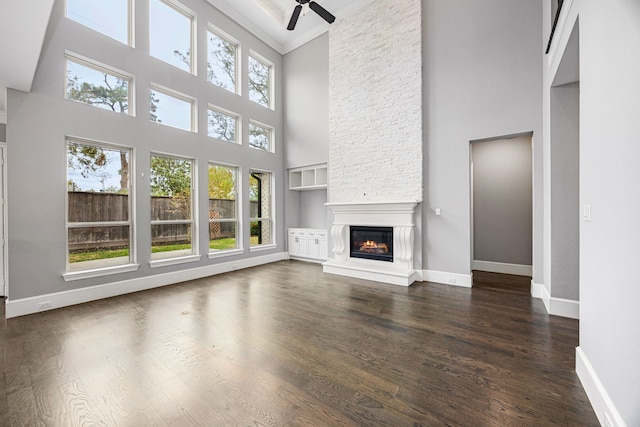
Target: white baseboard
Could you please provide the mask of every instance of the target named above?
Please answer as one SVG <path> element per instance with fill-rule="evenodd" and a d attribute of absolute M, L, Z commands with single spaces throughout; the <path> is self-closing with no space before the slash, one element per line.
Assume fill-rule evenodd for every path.
<path fill-rule="evenodd" d="M 551 297 L 546 287 L 540 284 L 534 284 L 532 281 L 532 287 L 531 292 L 533 297 L 542 299 L 546 309 L 549 314 L 575 319 L 579 319 L 579 301 L 553 297 Z"/>
<path fill-rule="evenodd" d="M 288 259 L 288 254 L 283 252 L 202 267 L 149 276 L 61 292 L 14 300 L 6 300 L 6 318 L 16 317 L 87 302 L 126 294 L 210 276 Z M 42 308 L 42 304 L 46 304 L 46 308 Z"/>
<path fill-rule="evenodd" d="M 627 426 L 625 422 L 616 408 L 587 357 L 580 347 L 576 347 L 576 372 L 579 378 L 599 421 L 602 426 L 623 427 Z"/>
<path fill-rule="evenodd" d="M 430 270 L 422 270 L 422 277 L 423 281 L 430 282 L 438 283 L 470 288 L 472 285 L 472 278 L 470 274 L 465 274 L 453 273 Z"/>
<path fill-rule="evenodd" d="M 531 284 L 531 296 L 535 298 L 543 298 L 545 291 L 546 293 L 546 288 L 541 284 L 534 283 L 532 279 Z"/>
<path fill-rule="evenodd" d="M 473 260 L 472 263 L 472 270 L 477 270 L 498 273 L 518 275 L 525 276 L 532 276 L 532 265 L 524 265 L 504 263 L 496 262 Z"/>

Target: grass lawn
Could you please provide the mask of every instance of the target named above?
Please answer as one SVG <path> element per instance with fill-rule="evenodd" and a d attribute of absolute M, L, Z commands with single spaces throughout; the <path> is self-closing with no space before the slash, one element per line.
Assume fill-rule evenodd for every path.
<path fill-rule="evenodd" d="M 107 250 L 89 252 L 73 253 L 69 255 L 69 262 L 72 263 L 87 261 L 121 257 L 125 257 L 129 256 L 129 248 L 125 249 Z M 236 238 L 224 238 L 210 241 L 209 244 L 209 248 L 213 250 L 228 250 L 236 248 Z M 192 248 L 190 244 L 181 244 L 179 245 L 172 245 L 152 246 L 152 253 L 175 251 Z M 250 243 L 252 247 L 258 244 L 258 236 L 250 236 Z"/>

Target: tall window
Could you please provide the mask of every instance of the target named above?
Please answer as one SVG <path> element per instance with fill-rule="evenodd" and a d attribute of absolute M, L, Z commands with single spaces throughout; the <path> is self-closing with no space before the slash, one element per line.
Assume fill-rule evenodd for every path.
<path fill-rule="evenodd" d="M 238 43 L 230 40 L 232 38 L 220 36 L 217 31 L 209 30 L 207 34 L 208 38 L 208 52 L 207 75 L 208 81 L 220 87 L 238 94 L 239 86 L 237 83 Z"/>
<path fill-rule="evenodd" d="M 158 155 L 152 155 L 150 173 L 151 199 L 151 225 L 152 239 L 151 260 L 182 257 L 194 254 L 194 243 L 193 238 L 195 234 L 193 216 L 193 188 L 194 160 Z"/>
<path fill-rule="evenodd" d="M 263 106 L 270 108 L 272 107 L 272 97 L 273 65 L 267 61 L 254 54 L 249 54 L 249 67 L 248 71 L 249 85 L 249 99 Z"/>
<path fill-rule="evenodd" d="M 238 115 L 218 107 L 212 106 L 210 104 L 208 111 L 208 136 L 232 143 L 239 143 L 239 119 Z"/>
<path fill-rule="evenodd" d="M 250 218 L 250 243 L 251 247 L 265 245 L 273 243 L 272 204 L 272 196 L 271 191 L 272 185 L 272 181 L 271 173 L 258 171 L 251 171 L 249 184 Z"/>
<path fill-rule="evenodd" d="M 131 12 L 132 8 L 129 0 L 66 0 L 66 16 L 71 19 L 94 30 L 125 44 L 133 45 L 131 35 Z"/>
<path fill-rule="evenodd" d="M 150 54 L 155 57 L 182 70 L 195 74 L 196 70 L 194 54 L 195 50 L 194 25 L 194 13 L 177 2 L 161 0 L 149 0 L 149 32 Z"/>
<path fill-rule="evenodd" d="M 150 112 L 150 121 L 185 130 L 195 132 L 197 127 L 194 118 L 196 116 L 196 101 L 192 98 L 172 90 L 155 85 L 151 85 L 149 102 Z"/>
<path fill-rule="evenodd" d="M 65 94 L 66 98 L 100 108 L 120 113 L 133 115 L 132 100 L 132 77 L 127 75 L 123 72 L 82 59 L 71 55 L 67 55 L 66 64 L 66 85 Z"/>
<path fill-rule="evenodd" d="M 255 148 L 267 151 L 273 151 L 273 131 L 271 127 L 254 122 L 249 122 L 249 146 Z"/>
<path fill-rule="evenodd" d="M 131 149 L 72 139 L 67 139 L 67 270 L 72 271 L 96 269 L 132 263 L 132 256 L 130 252 L 133 225 L 131 216 L 130 179 Z"/>
<path fill-rule="evenodd" d="M 237 168 L 233 167 L 215 164 L 209 164 L 208 175 L 209 213 L 209 248 L 212 253 L 221 251 L 239 249 L 237 209 L 237 180 L 238 172 Z"/>

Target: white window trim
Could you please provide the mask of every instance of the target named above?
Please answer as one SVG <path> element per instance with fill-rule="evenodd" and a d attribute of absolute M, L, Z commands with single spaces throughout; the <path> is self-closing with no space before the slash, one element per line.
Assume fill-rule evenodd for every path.
<path fill-rule="evenodd" d="M 236 219 L 208 220 L 208 226 L 213 222 L 236 222 L 236 242 L 239 247 L 233 249 L 212 251 L 209 247 L 208 250 L 208 258 L 211 259 L 240 254 L 244 253 L 242 222 L 237 213 L 242 212 L 241 193 L 239 190 L 240 186 L 241 172 L 240 166 L 218 162 L 210 161 L 208 165 L 218 166 L 236 169 L 235 196 L 236 194 Z M 209 240 L 207 240 L 207 248 L 209 245 Z M 208 200 L 208 193 L 207 195 L 207 202 Z"/>
<path fill-rule="evenodd" d="M 124 221 L 85 223 L 68 222 L 69 215 L 68 208 L 68 190 L 65 190 L 65 271 L 62 276 L 65 281 L 72 281 L 121 273 L 125 272 L 136 271 L 139 267 L 137 260 L 137 245 L 135 229 L 136 225 L 136 201 L 134 180 L 136 175 L 135 164 L 135 155 L 133 147 L 67 135 L 65 138 L 65 159 L 67 155 L 67 147 L 69 140 L 84 145 L 90 145 L 119 150 L 125 149 L 129 150 L 129 183 L 128 194 L 129 222 Z M 94 224 L 108 226 L 129 225 L 129 263 L 120 265 L 103 267 L 81 270 L 71 270 L 69 260 L 69 245 L 68 230 L 71 228 L 91 227 Z"/>
<path fill-rule="evenodd" d="M 275 64 L 267 59 L 263 56 L 256 52 L 250 49 L 249 54 L 249 58 L 253 58 L 269 68 L 269 76 L 268 80 L 269 90 L 269 106 L 263 106 L 262 104 L 254 103 L 262 107 L 270 109 L 275 111 L 275 104 L 276 106 L 275 97 Z M 247 65 L 247 78 L 249 81 L 248 71 L 249 67 Z"/>
<path fill-rule="evenodd" d="M 149 97 L 152 91 L 161 93 L 166 96 L 172 97 L 179 100 L 190 103 L 191 107 L 190 129 L 185 129 L 177 127 L 160 122 L 155 122 L 148 120 L 152 123 L 183 131 L 194 133 L 198 133 L 198 124 L 197 120 L 198 102 L 197 98 L 185 94 L 170 88 L 151 82 L 150 81 L 149 90 Z M 177 158 L 177 156 L 170 155 Z M 179 157 L 183 158 L 187 157 Z"/>
<path fill-rule="evenodd" d="M 242 57 L 241 52 L 241 45 L 240 41 L 230 35 L 209 22 L 207 28 L 207 33 L 212 33 L 218 37 L 236 46 L 235 65 L 235 90 L 230 92 L 240 96 L 242 96 L 242 80 L 241 65 L 240 67 Z M 207 34 L 207 64 L 209 60 L 209 47 L 208 45 L 209 35 Z M 208 83 L 212 84 L 213 86 L 220 87 L 209 80 L 207 75 L 206 79 Z"/>
<path fill-rule="evenodd" d="M 178 159 L 183 160 L 188 160 L 192 162 L 191 181 L 191 220 L 151 220 L 149 226 L 149 232 L 153 225 L 174 224 L 191 224 L 191 231 L 192 239 L 191 243 L 192 249 L 192 253 L 184 256 L 168 258 L 152 259 L 149 262 L 149 266 L 152 268 L 197 261 L 201 259 L 201 255 L 199 254 L 198 223 L 198 208 L 197 204 L 198 190 L 196 183 L 196 178 L 198 175 L 197 161 L 195 158 L 167 153 L 152 151 L 150 154 L 149 160 L 153 157 L 161 157 Z M 149 246 L 149 256 L 153 255 Z M 151 171 L 149 167 L 149 180 L 151 175 Z M 149 193 L 149 200 L 153 197 Z"/>
<path fill-rule="evenodd" d="M 196 12 L 190 9 L 181 3 L 174 0 L 157 0 L 164 4 L 190 20 L 191 25 L 190 32 L 190 70 L 187 72 L 195 76 L 197 76 L 197 20 L 197 16 Z M 178 67 L 152 55 L 150 56 L 181 71 L 186 71 Z M 151 34 L 149 34 L 149 41 L 151 37 Z M 149 9 L 151 6 L 150 1 L 149 3 Z"/>
<path fill-rule="evenodd" d="M 248 131 L 248 136 L 247 143 L 250 148 L 258 150 L 262 152 L 275 153 L 275 128 L 272 126 L 253 120 L 249 120 L 249 126 L 253 125 L 265 129 L 269 131 L 269 149 L 264 149 L 254 146 L 250 144 L 249 139 L 251 135 L 251 131 Z"/>
<path fill-rule="evenodd" d="M 65 0 L 64 17 L 80 25 L 119 43 L 135 48 L 135 4 L 134 6 L 135 0 L 127 0 L 127 41 L 124 43 L 117 39 L 113 37 L 108 35 L 103 32 L 79 22 L 72 18 L 68 14 L 68 5 Z"/>
<path fill-rule="evenodd" d="M 134 75 L 100 62 L 67 50 L 65 50 L 64 73 L 63 97 L 67 100 L 109 112 L 124 116 L 128 116 L 135 117 L 136 105 L 136 100 L 135 95 L 136 91 Z M 92 106 L 83 102 L 71 99 L 67 97 L 68 85 L 67 79 L 68 69 L 67 65 L 68 61 L 74 62 L 79 65 L 87 67 L 99 72 L 103 72 L 117 78 L 128 81 L 128 112 L 122 113 L 111 111 L 98 107 Z"/>
<path fill-rule="evenodd" d="M 270 178 L 269 194 L 270 198 L 270 216 L 267 218 L 263 217 L 259 218 L 249 218 L 249 229 L 251 226 L 251 221 L 260 221 L 269 220 L 271 227 L 271 242 L 269 243 L 253 246 L 249 243 L 249 251 L 252 252 L 263 250 L 268 250 L 277 247 L 276 232 L 274 193 L 275 177 L 273 172 L 259 169 L 249 169 L 249 181 L 250 179 L 251 173 L 262 173 L 269 174 Z M 250 200 L 248 204 L 250 209 Z"/>
<path fill-rule="evenodd" d="M 218 106 L 213 104 L 208 104 L 207 113 L 207 137 L 217 140 L 222 142 L 235 144 L 240 145 L 242 144 L 242 116 L 239 114 L 227 109 Z M 208 130 L 208 113 L 210 109 L 216 112 L 236 119 L 236 136 L 235 141 L 229 141 L 217 138 L 209 135 Z M 223 164 L 217 163 L 215 163 L 221 165 Z"/>

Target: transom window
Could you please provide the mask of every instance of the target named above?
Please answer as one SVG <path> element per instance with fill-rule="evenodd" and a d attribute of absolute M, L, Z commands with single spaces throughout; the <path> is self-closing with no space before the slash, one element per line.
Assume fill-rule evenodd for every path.
<path fill-rule="evenodd" d="M 268 108 L 272 108 L 272 93 L 273 71 L 273 65 L 265 59 L 254 53 L 250 53 L 249 58 L 248 78 L 249 82 L 249 98 L 250 100 Z"/>
<path fill-rule="evenodd" d="M 240 248 L 240 239 L 238 238 L 237 199 L 237 184 L 238 170 L 236 167 L 210 163 L 208 173 L 209 215 L 209 252 L 213 253 L 231 250 Z"/>
<path fill-rule="evenodd" d="M 189 131 L 196 132 L 196 126 L 194 118 L 196 115 L 196 101 L 188 96 L 164 87 L 152 84 L 150 91 L 149 105 L 150 109 L 150 121 L 180 129 Z"/>
<path fill-rule="evenodd" d="M 154 57 L 185 71 L 196 74 L 195 57 L 194 18 L 195 14 L 185 7 L 177 2 L 165 0 L 149 0 L 149 32 L 150 54 Z"/>
<path fill-rule="evenodd" d="M 132 100 L 132 77 L 127 75 L 123 72 L 100 64 L 95 63 L 88 59 L 67 54 L 66 65 L 66 82 L 65 95 L 67 99 L 76 101 L 100 108 L 119 113 L 133 115 Z"/>
<path fill-rule="evenodd" d="M 239 50 L 238 43 L 234 41 L 229 37 L 220 35 L 220 32 L 210 29 L 207 34 L 208 40 L 208 52 L 207 75 L 208 81 L 220 87 L 235 93 L 239 92 L 237 67 Z"/>
<path fill-rule="evenodd" d="M 131 148 L 113 146 L 68 138 L 67 143 L 67 271 L 92 270 L 132 263 L 131 245 L 133 225 L 131 213 L 130 181 Z"/>
<path fill-rule="evenodd" d="M 132 0 L 66 0 L 66 16 L 71 19 L 83 25 L 125 44 L 133 45 L 131 25 L 131 21 Z"/>
<path fill-rule="evenodd" d="M 266 151 L 273 151 L 273 129 L 266 125 L 251 121 L 249 124 L 249 145 L 250 147 Z"/>
<path fill-rule="evenodd" d="M 162 155 L 152 155 L 150 169 L 151 209 L 151 260 L 185 257 L 194 254 L 194 246 L 195 225 L 193 219 L 193 189 L 194 163 L 193 159 L 187 159 Z"/>
<path fill-rule="evenodd" d="M 273 240 L 272 207 L 272 196 L 271 192 L 272 184 L 272 173 L 252 170 L 250 171 L 249 190 L 250 212 L 250 243 L 251 247 L 272 244 Z"/>
<path fill-rule="evenodd" d="M 208 136 L 232 143 L 239 143 L 239 116 L 222 108 L 210 105 L 208 111 Z"/>

